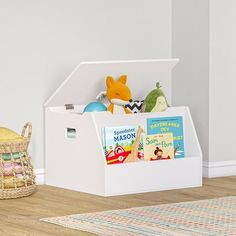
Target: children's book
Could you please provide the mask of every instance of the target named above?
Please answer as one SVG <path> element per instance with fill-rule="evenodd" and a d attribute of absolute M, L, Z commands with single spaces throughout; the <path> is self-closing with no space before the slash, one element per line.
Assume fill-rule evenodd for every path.
<path fill-rule="evenodd" d="M 136 142 L 136 138 L 138 139 L 139 145 L 137 155 L 138 158 L 141 159 L 143 158 L 142 137 L 135 137 L 137 136 L 138 126 L 120 126 L 118 127 L 107 127 L 103 128 L 102 132 L 103 140 L 103 147 L 105 154 L 107 162 L 107 164 L 116 164 L 123 163 L 128 156 L 130 155 L 133 144 Z"/>
<path fill-rule="evenodd" d="M 144 155 L 144 159 L 147 161 L 162 160 L 173 159 L 174 157 L 174 153 L 173 134 L 171 133 L 164 133 L 162 134 L 148 135 L 144 135 L 143 141 Z"/>
<path fill-rule="evenodd" d="M 148 118 L 147 121 L 147 134 L 153 134 L 168 133 L 172 133 L 173 135 L 174 142 L 175 158 L 183 158 L 184 156 L 184 142 L 183 123 L 183 117 L 181 116 L 177 116 L 173 117 L 166 117 L 152 118 Z"/>

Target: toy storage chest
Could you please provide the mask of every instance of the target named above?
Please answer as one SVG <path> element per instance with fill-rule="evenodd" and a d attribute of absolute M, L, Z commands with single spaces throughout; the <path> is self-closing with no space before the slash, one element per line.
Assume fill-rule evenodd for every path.
<path fill-rule="evenodd" d="M 46 184 L 69 189 L 105 196 L 109 196 L 135 193 L 201 186 L 202 184 L 202 155 L 200 147 L 188 107 L 171 107 L 167 111 L 159 113 L 145 113 L 118 115 L 113 115 L 108 112 L 87 113 L 81 114 L 80 112 L 86 104 L 92 101 L 100 91 L 104 90 L 105 86 L 105 76 L 110 75 L 117 77 L 122 74 L 128 74 L 128 85 L 131 89 L 134 99 L 142 99 L 155 85 L 159 80 L 165 89 L 168 99 L 171 100 L 171 70 L 179 60 L 177 59 L 169 59 L 167 60 L 158 60 L 102 62 L 81 63 L 49 99 L 45 105 L 45 137 L 46 173 L 45 180 Z M 101 131 L 103 127 L 130 125 L 141 125 L 146 129 L 147 118 L 164 117 L 169 116 L 182 116 L 183 118 L 185 149 L 185 158 L 160 161 L 127 163 L 121 164 L 107 165 L 103 151 L 101 135 Z M 68 138 L 66 134 L 68 129 L 73 129 L 77 132 L 74 138 Z M 66 110 L 64 104 L 81 104 L 76 106 L 74 110 Z"/>

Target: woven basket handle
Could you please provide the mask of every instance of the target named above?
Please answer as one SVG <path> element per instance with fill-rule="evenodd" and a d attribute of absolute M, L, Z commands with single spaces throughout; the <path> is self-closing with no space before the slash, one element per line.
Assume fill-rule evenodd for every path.
<path fill-rule="evenodd" d="M 29 122 L 28 122 L 24 125 L 21 135 L 22 137 L 27 138 L 30 140 L 32 133 L 32 124 Z M 26 134 L 26 130 L 27 132 L 27 137 Z"/>

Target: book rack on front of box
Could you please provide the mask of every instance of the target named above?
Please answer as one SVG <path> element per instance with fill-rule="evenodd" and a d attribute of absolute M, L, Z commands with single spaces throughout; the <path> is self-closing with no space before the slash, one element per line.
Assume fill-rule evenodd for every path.
<path fill-rule="evenodd" d="M 202 155 L 201 150 L 191 116 L 188 107 L 172 107 L 161 113 L 143 113 L 119 115 L 113 115 L 108 112 L 97 112 L 81 113 L 85 105 L 94 100 L 97 94 L 105 89 L 105 76 L 112 75 L 116 78 L 123 74 L 128 75 L 128 84 L 132 91 L 133 98 L 142 100 L 145 95 L 154 87 L 157 81 L 161 82 L 165 89 L 167 98 L 171 100 L 171 70 L 177 63 L 179 59 L 167 59 L 161 60 L 120 61 L 110 62 L 93 62 L 81 63 L 54 93 L 45 104 L 45 139 L 46 169 L 45 184 L 105 196 L 109 196 L 154 191 L 201 186 L 202 184 Z M 163 161 L 141 162 L 135 162 L 112 165 L 107 165 L 104 154 L 102 143 L 102 128 L 114 126 L 141 125 L 145 129 L 147 125 L 147 118 L 166 117 L 171 117 L 174 116 L 183 116 L 185 151 L 185 158 L 174 159 Z M 69 108 L 66 109 L 65 104 L 75 104 Z M 68 130 L 73 132 L 72 136 L 67 135 Z"/>

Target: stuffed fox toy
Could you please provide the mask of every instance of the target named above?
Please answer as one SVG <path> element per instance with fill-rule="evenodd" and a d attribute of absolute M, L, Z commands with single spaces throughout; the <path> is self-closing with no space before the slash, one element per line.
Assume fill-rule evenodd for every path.
<path fill-rule="evenodd" d="M 126 105 L 130 102 L 131 98 L 131 92 L 127 85 L 126 86 L 127 76 L 122 74 L 116 82 L 111 75 L 106 78 L 106 82 L 107 88 L 106 95 L 110 103 L 107 110 L 113 113 L 114 114 L 120 114 L 131 113 L 131 111 L 129 109 L 125 108 L 125 104 Z"/>

